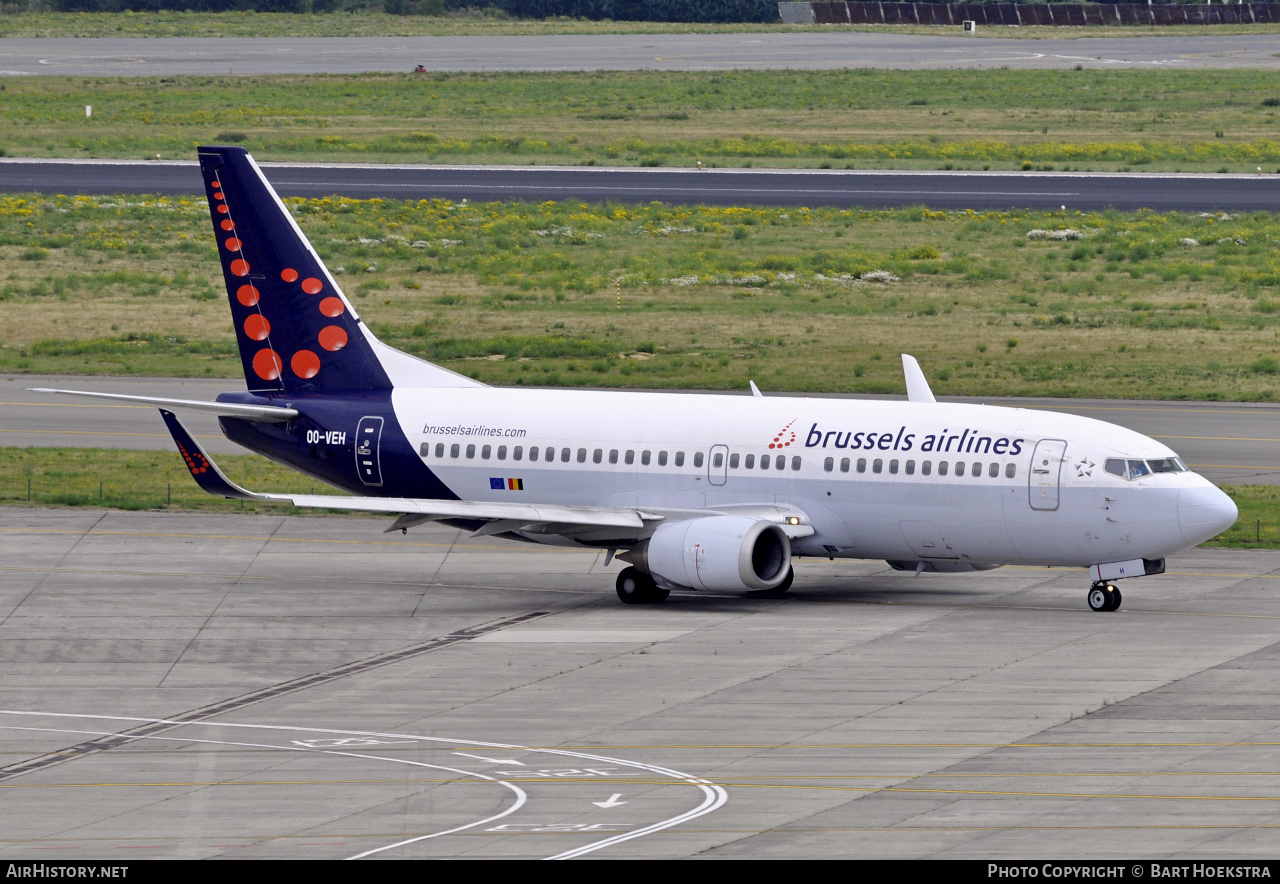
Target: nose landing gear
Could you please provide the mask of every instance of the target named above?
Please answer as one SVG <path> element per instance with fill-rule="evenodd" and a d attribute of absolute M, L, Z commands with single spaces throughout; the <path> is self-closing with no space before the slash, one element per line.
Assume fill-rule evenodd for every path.
<path fill-rule="evenodd" d="M 1116 611 L 1122 604 L 1122 595 L 1118 587 L 1113 583 L 1098 582 L 1092 585 L 1087 596 L 1088 605 L 1094 612 Z"/>

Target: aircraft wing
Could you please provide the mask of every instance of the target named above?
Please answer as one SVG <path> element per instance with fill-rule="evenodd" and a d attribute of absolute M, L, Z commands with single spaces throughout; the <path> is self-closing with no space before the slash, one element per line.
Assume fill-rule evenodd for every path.
<path fill-rule="evenodd" d="M 171 411 L 160 408 L 161 413 L 192 476 L 204 490 L 216 496 L 256 500 L 288 502 L 300 507 L 400 514 L 400 518 L 388 530 L 396 530 L 429 521 L 453 519 L 486 522 L 475 534 L 484 535 L 524 529 L 553 534 L 572 534 L 595 528 L 621 528 L 642 529 L 647 522 L 661 521 L 665 516 L 638 509 L 622 508 L 403 498 L 380 498 L 334 495 L 256 493 L 243 488 L 226 477 Z"/>

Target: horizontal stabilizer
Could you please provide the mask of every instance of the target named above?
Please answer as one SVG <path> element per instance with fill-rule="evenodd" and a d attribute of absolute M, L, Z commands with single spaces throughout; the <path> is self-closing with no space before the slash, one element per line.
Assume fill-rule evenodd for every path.
<path fill-rule="evenodd" d="M 33 392 L 51 393 L 134 403 L 166 409 L 178 409 L 194 411 L 221 416 L 234 417 L 261 422 L 285 422 L 296 418 L 299 413 L 296 409 L 275 406 L 251 405 L 118 394 L 45 388 L 29 388 Z"/>

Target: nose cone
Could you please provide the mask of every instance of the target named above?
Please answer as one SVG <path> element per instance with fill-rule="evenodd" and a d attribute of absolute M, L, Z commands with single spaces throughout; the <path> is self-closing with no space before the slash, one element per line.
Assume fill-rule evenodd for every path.
<path fill-rule="evenodd" d="M 1238 517 L 1238 510 L 1233 501 L 1221 490 L 1207 482 L 1203 485 L 1195 485 L 1181 488 L 1178 498 L 1178 515 L 1180 527 L 1185 538 L 1190 544 L 1195 545 L 1218 535 L 1233 525 Z"/>

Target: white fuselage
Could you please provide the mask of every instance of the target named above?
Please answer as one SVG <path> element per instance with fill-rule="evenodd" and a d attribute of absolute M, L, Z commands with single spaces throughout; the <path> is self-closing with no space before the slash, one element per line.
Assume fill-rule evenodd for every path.
<path fill-rule="evenodd" d="M 392 402 L 402 430 L 428 466 L 460 499 L 640 508 L 656 512 L 773 507 L 802 512 L 815 532 L 792 543 L 798 554 L 969 564 L 1027 563 L 1086 566 L 1106 562 L 1162 557 L 1213 537 L 1234 521 L 1235 507 L 1223 493 L 1193 471 L 1165 472 L 1130 480 L 1103 471 L 1107 458 L 1174 458 L 1175 453 L 1155 440 L 1120 427 L 1077 416 L 1019 408 L 895 401 L 481 388 L 396 388 Z M 563 538 L 529 536 L 549 543 Z"/>

